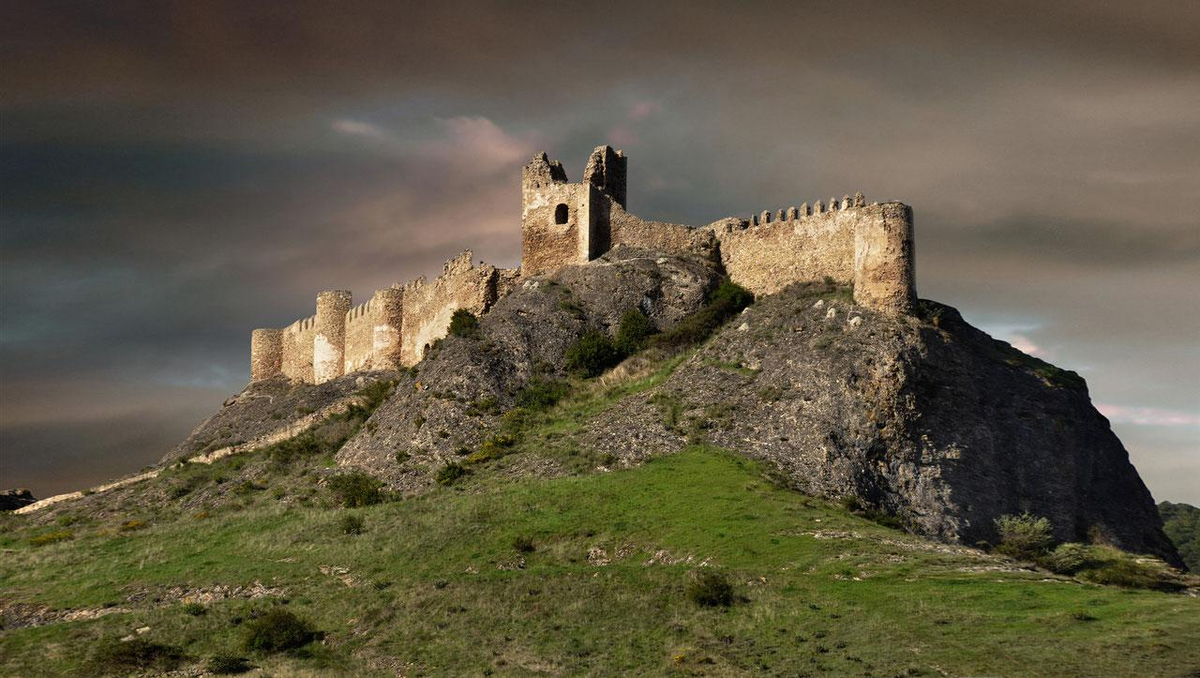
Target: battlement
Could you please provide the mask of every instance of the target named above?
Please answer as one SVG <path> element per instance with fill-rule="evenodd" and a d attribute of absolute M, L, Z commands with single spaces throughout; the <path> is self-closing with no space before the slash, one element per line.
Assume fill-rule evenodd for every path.
<path fill-rule="evenodd" d="M 589 156 L 581 182 L 570 183 L 562 163 L 539 152 L 522 168 L 522 262 L 519 270 L 501 270 L 482 262 L 474 264 L 471 250 L 445 261 L 440 275 L 430 282 L 422 277 L 375 292 L 370 300 L 353 307 L 350 291 L 332 290 L 318 294 L 315 315 L 294 322 L 283 329 L 259 328 L 251 336 L 251 373 L 254 380 L 282 375 L 295 380 L 318 383 L 363 369 L 386 369 L 416 364 L 435 341 L 446 334 L 452 313 L 459 308 L 481 315 L 525 278 L 550 273 L 564 266 L 584 264 L 621 245 L 662 252 L 695 254 L 720 264 L 734 281 L 761 295 L 773 293 L 794 282 L 828 279 L 853 286 L 856 303 L 889 313 L 908 313 L 916 301 L 912 209 L 900 202 L 868 203 L 861 192 L 753 214 L 748 219 L 729 217 L 703 226 L 647 221 L 627 211 L 627 158 L 621 151 L 599 145 Z"/>

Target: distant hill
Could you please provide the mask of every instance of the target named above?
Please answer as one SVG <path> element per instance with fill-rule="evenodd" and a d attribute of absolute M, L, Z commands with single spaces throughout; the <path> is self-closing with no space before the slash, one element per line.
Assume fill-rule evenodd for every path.
<path fill-rule="evenodd" d="M 1158 510 L 1163 519 L 1165 531 L 1175 544 L 1188 568 L 1193 572 L 1200 572 L 1200 508 L 1184 503 L 1173 503 L 1164 501 L 1158 504 Z"/>

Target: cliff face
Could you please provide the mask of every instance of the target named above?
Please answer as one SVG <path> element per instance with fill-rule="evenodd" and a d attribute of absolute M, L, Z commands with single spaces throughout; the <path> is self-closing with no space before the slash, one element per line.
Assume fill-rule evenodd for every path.
<path fill-rule="evenodd" d="M 1150 495 L 1107 422 L 1092 406 L 1082 379 L 1026 355 L 968 325 L 953 308 L 923 301 L 918 316 L 877 315 L 814 286 L 795 285 L 754 305 L 648 395 L 631 399 L 591 423 L 593 438 L 606 451 L 632 459 L 681 448 L 690 435 L 776 464 L 799 489 L 825 497 L 855 496 L 864 503 L 900 516 L 916 531 L 948 541 L 971 543 L 994 540 L 993 520 L 1000 515 L 1027 511 L 1051 519 L 1059 540 L 1108 542 L 1136 552 L 1153 553 L 1178 566 L 1180 558 L 1164 532 Z"/>

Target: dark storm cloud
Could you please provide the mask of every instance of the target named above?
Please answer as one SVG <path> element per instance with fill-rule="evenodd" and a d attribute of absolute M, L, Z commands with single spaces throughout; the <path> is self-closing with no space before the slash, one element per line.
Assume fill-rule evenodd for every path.
<path fill-rule="evenodd" d="M 518 263 L 518 167 L 537 149 L 560 156 L 575 180 L 592 145 L 611 142 L 631 155 L 631 207 L 646 216 L 695 224 L 863 190 L 870 199 L 899 198 L 915 206 L 918 227 L 918 279 L 923 295 L 952 303 L 989 329 L 1084 375 L 1161 498 L 1200 501 L 1170 470 L 1196 468 L 1200 319 L 1200 225 L 1191 201 L 1200 191 L 1200 48 L 1197 3 L 558 3 L 460 3 L 26 2 L 0 8 L 0 442 L 2 485 L 31 484 L 43 492 L 130 471 L 153 459 L 245 380 L 248 331 L 307 316 L 318 289 L 350 287 L 361 301 L 377 288 L 440 269 L 441 261 L 467 247 L 500 266 Z M 77 469 L 51 483 L 46 469 Z M 131 435 L 140 419 L 155 436 Z"/>

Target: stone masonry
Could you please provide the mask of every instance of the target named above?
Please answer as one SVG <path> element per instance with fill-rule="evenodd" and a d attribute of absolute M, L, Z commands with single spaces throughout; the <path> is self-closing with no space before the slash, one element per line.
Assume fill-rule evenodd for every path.
<path fill-rule="evenodd" d="M 899 202 L 867 203 L 862 193 L 759 213 L 747 219 L 729 217 L 700 227 L 644 220 L 627 211 L 627 157 L 609 146 L 599 146 L 590 155 L 581 182 L 571 184 L 561 163 L 540 152 L 522 170 L 522 264 L 519 270 L 504 270 L 482 263 L 473 266 L 469 250 L 444 264 L 442 274 L 430 282 L 420 279 L 376 292 L 368 302 L 354 308 L 350 291 L 332 290 L 318 295 L 315 315 L 295 322 L 283 329 L 255 329 L 251 338 L 251 380 L 256 381 L 282 375 L 296 381 L 320 383 L 357 371 L 410 366 L 420 361 L 433 342 L 446 334 L 453 311 L 462 308 L 481 315 L 523 279 L 553 272 L 564 266 L 584 264 L 621 245 L 674 254 L 693 254 L 720 264 L 732 280 L 760 295 L 771 294 L 793 282 L 828 279 L 853 286 L 856 303 L 888 313 L 908 313 L 916 300 L 912 208 Z"/>

